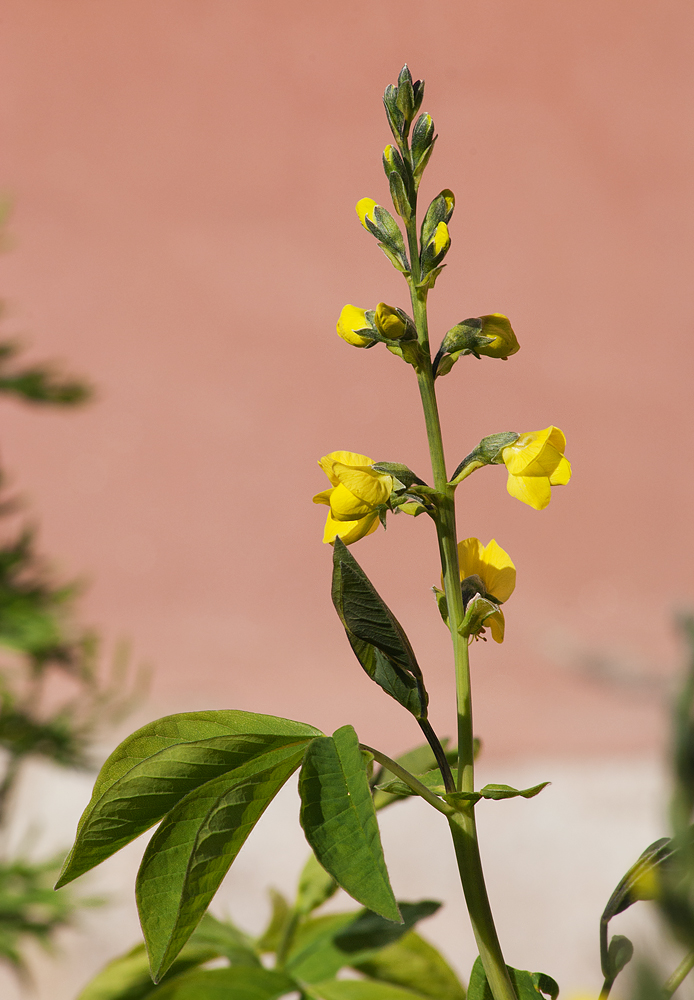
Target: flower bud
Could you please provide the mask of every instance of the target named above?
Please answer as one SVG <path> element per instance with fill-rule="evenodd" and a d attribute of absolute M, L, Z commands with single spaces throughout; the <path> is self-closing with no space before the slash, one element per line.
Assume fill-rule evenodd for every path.
<path fill-rule="evenodd" d="M 361 348 L 366 348 L 374 345 L 375 341 L 373 330 L 366 317 L 366 311 L 347 303 L 342 309 L 337 324 L 337 331 L 340 337 L 350 345 Z"/>
<path fill-rule="evenodd" d="M 516 336 L 507 317 L 501 314 L 491 314 L 482 317 L 466 319 L 449 330 L 444 339 L 434 361 L 434 375 L 439 376 L 446 375 L 461 356 L 471 354 L 478 358 L 482 355 L 505 360 L 520 349 Z"/>
<path fill-rule="evenodd" d="M 373 226 L 377 226 L 375 211 L 377 204 L 373 199 L 367 198 L 363 198 L 356 204 L 356 211 L 362 225 L 367 231 L 371 231 L 367 224 L 367 220 L 371 222 Z"/>
<path fill-rule="evenodd" d="M 413 324 L 402 310 L 380 302 L 375 311 L 374 320 L 376 328 L 381 336 L 387 340 L 399 340 L 404 337 L 411 339 L 416 335 Z"/>

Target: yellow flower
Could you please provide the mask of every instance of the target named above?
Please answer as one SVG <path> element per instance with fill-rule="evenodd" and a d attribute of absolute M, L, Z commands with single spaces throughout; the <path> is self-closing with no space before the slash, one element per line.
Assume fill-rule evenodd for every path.
<path fill-rule="evenodd" d="M 500 314 L 491 314 L 479 317 L 482 321 L 481 337 L 491 338 L 491 342 L 483 344 L 477 347 L 477 352 L 488 357 L 506 359 L 521 349 L 507 316 Z"/>
<path fill-rule="evenodd" d="M 330 509 L 326 523 L 323 541 L 330 544 L 339 536 L 346 546 L 375 531 L 379 522 L 379 508 L 386 503 L 392 491 L 393 483 L 392 476 L 377 472 L 372 467 L 374 461 L 365 455 L 344 451 L 336 451 L 320 459 L 319 464 L 330 480 L 332 488 L 319 493 L 313 498 L 313 502 L 329 505 Z"/>
<path fill-rule="evenodd" d="M 380 335 L 388 340 L 397 340 L 404 336 L 408 331 L 408 327 L 399 310 L 382 302 L 376 307 L 374 320 Z"/>
<path fill-rule="evenodd" d="M 564 456 L 566 441 L 563 432 L 553 425 L 541 431 L 521 434 L 515 442 L 502 449 L 502 457 L 508 471 L 507 489 L 510 495 L 538 510 L 544 509 L 549 503 L 551 496 L 551 486 L 567 484 L 571 477 L 571 465 Z"/>
<path fill-rule="evenodd" d="M 352 346 L 363 348 L 373 344 L 374 340 L 373 336 L 369 338 L 362 335 L 363 331 L 372 330 L 366 318 L 366 311 L 349 304 L 343 307 L 337 323 L 337 331 L 340 337 Z"/>
<path fill-rule="evenodd" d="M 368 198 L 363 198 L 356 204 L 356 211 L 362 226 L 370 232 L 366 224 L 367 217 L 375 226 L 377 223 L 374 212 L 374 211 L 378 204 L 372 199 Z"/>
<path fill-rule="evenodd" d="M 497 605 L 504 603 L 511 595 L 515 588 L 516 578 L 516 569 L 508 554 L 492 539 L 486 547 L 479 539 L 472 537 L 459 542 L 458 549 L 461 585 L 466 608 L 476 595 L 485 600 Z M 503 612 L 498 608 L 484 619 L 483 624 L 490 628 L 493 640 L 503 642 L 505 626 Z"/>

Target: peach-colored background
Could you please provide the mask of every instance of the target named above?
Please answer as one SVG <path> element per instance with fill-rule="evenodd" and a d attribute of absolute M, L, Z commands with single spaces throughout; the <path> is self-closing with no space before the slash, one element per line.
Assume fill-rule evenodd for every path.
<path fill-rule="evenodd" d="M 439 385 L 451 468 L 485 433 L 559 425 L 566 433 L 576 478 L 540 514 L 507 497 L 503 469 L 482 470 L 459 493 L 461 535 L 496 536 L 518 565 L 518 588 L 507 609 L 507 643 L 475 648 L 476 724 L 489 754 L 638 752 L 660 745 L 664 685 L 677 663 L 671 611 L 692 601 L 692 514 L 692 72 L 694 10 L 687 0 L 481 0 L 232 3 L 227 0 L 5 0 L 0 11 L 0 184 L 13 197 L 16 249 L 0 261 L 0 293 L 11 305 L 5 332 L 27 331 L 34 355 L 62 358 L 99 387 L 96 403 L 80 413 L 52 415 L 2 402 L 2 458 L 41 516 L 43 546 L 65 572 L 90 578 L 83 614 L 112 641 L 123 635 L 157 669 L 149 715 L 188 708 L 237 707 L 303 718 L 329 730 L 351 720 L 363 739 L 395 752 L 418 738 L 415 724 L 360 673 L 329 601 L 330 550 L 320 544 L 324 511 L 309 501 L 326 484 L 314 460 L 338 447 L 408 464 L 427 476 L 425 441 L 412 371 L 382 349 L 359 352 L 339 341 L 333 327 L 342 304 L 406 303 L 404 284 L 357 222 L 352 206 L 361 197 L 387 198 L 379 153 L 389 137 L 379 97 L 405 60 L 428 81 L 425 106 L 441 135 L 424 186 L 424 199 L 449 185 L 458 195 L 448 265 L 430 302 L 435 340 L 462 317 L 498 310 L 510 315 L 523 349 L 507 363 L 466 359 Z M 427 589 L 439 578 L 431 523 L 402 517 L 352 549 L 411 634 L 432 691 L 432 719 L 443 732 L 453 726 L 447 638 Z M 617 679 L 608 685 L 585 672 L 603 656 Z"/>

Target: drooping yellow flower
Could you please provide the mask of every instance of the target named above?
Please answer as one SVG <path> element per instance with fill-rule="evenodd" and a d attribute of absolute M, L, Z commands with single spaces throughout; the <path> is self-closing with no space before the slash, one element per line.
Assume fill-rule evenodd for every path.
<path fill-rule="evenodd" d="M 491 338 L 491 342 L 483 344 L 477 347 L 477 352 L 488 357 L 506 359 L 517 352 L 521 348 L 508 318 L 502 314 L 490 314 L 479 317 L 482 321 L 481 338 Z"/>
<path fill-rule="evenodd" d="M 337 323 L 337 331 L 340 337 L 352 346 L 363 348 L 371 345 L 374 341 L 373 337 L 364 336 L 362 332 L 372 329 L 366 318 L 366 311 L 347 303 L 343 308 Z"/>
<path fill-rule="evenodd" d="M 463 589 L 463 597 L 466 605 L 478 595 L 496 605 L 504 603 L 511 595 L 515 588 L 516 578 L 516 569 L 508 554 L 492 539 L 486 547 L 479 539 L 472 537 L 459 542 L 458 549 L 461 585 Z M 503 642 L 505 627 L 503 612 L 499 608 L 484 619 L 484 625 L 490 628 L 493 640 Z"/>
<path fill-rule="evenodd" d="M 550 426 L 541 431 L 521 434 L 516 441 L 504 448 L 501 454 L 508 473 L 507 489 L 510 495 L 538 510 L 544 509 L 549 503 L 551 496 L 551 486 L 567 484 L 571 477 L 571 465 L 564 456 L 566 440 L 562 431 L 554 426 Z"/>
<path fill-rule="evenodd" d="M 330 544 L 339 536 L 346 546 L 375 531 L 379 522 L 379 508 L 385 504 L 390 496 L 393 486 L 392 476 L 374 471 L 372 459 L 364 455 L 345 451 L 336 451 L 319 459 L 319 464 L 330 480 L 332 488 L 315 495 L 312 502 L 328 505 L 330 509 L 326 523 L 323 541 Z"/>

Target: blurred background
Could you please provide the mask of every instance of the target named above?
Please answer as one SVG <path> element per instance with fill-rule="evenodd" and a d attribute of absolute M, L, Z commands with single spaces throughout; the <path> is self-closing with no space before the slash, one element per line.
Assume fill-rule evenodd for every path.
<path fill-rule="evenodd" d="M 354 659 L 330 602 L 330 549 L 320 543 L 325 510 L 310 499 L 327 485 L 315 459 L 338 448 L 405 463 L 427 478 L 427 444 L 412 372 L 386 350 L 355 351 L 338 339 L 334 325 L 343 303 L 407 305 L 405 285 L 358 223 L 353 206 L 364 195 L 387 203 L 380 151 L 390 138 L 380 96 L 405 61 L 427 84 L 424 102 L 440 136 L 421 191 L 425 204 L 445 186 L 457 195 L 448 265 L 430 298 L 434 344 L 462 318 L 500 311 L 510 316 L 522 350 L 506 363 L 466 358 L 438 385 L 450 468 L 487 433 L 562 427 L 575 478 L 541 514 L 507 496 L 504 469 L 490 468 L 469 479 L 458 496 L 460 535 L 497 539 L 518 565 L 518 587 L 506 610 L 507 642 L 474 648 L 475 730 L 482 740 L 481 779 L 516 783 L 554 782 L 537 800 L 482 804 L 483 850 L 509 962 L 544 969 L 570 991 L 599 989 L 596 922 L 613 886 L 648 842 L 667 831 L 663 814 L 668 699 L 681 662 L 672 615 L 693 604 L 691 398 L 694 304 L 691 279 L 694 9 L 682 0 L 456 0 L 344 3 L 205 0 L 5 0 L 0 13 L 0 186 L 12 201 L 12 249 L 0 259 L 0 296 L 6 301 L 5 331 L 31 343 L 29 357 L 55 358 L 94 383 L 95 399 L 81 411 L 47 414 L 2 400 L 2 460 L 40 525 L 40 546 L 61 574 L 86 582 L 79 615 L 101 633 L 106 651 L 126 637 L 135 660 L 153 666 L 150 698 L 100 748 L 101 757 L 134 725 L 172 711 L 230 707 L 300 718 L 329 731 L 351 721 L 362 739 L 393 755 L 420 741 L 411 718 L 370 683 Z M 442 735 L 454 728 L 453 680 L 446 636 L 429 589 L 439 577 L 433 528 L 425 518 L 398 517 L 352 550 L 410 634 L 427 677 L 434 725 Z M 386 851 L 399 892 L 453 900 L 424 930 L 466 975 L 474 954 L 444 829 L 410 802 L 384 817 Z M 62 957 L 33 962 L 39 997 L 68 1000 L 106 959 L 138 940 L 131 884 L 141 842 L 96 873 L 86 889 L 115 899 L 61 938 Z M 262 924 L 267 884 L 291 885 L 305 853 L 290 791 L 267 814 L 256 849 L 251 840 L 216 904 L 253 928 Z M 16 794 L 11 844 L 19 851 L 32 828 L 37 851 L 67 847 L 93 780 L 35 764 Z M 567 911 L 566 893 L 578 884 L 583 894 Z M 402 826 L 408 816 L 416 834 L 403 843 Z"/>

